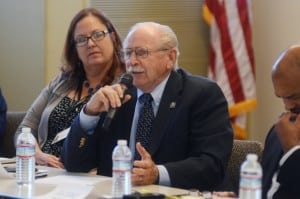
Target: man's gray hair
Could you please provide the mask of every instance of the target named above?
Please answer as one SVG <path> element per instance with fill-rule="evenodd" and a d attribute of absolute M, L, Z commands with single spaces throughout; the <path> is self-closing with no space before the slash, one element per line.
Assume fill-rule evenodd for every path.
<path fill-rule="evenodd" d="M 125 39 L 124 40 L 124 44 L 126 44 L 128 39 L 132 33 L 136 31 L 138 29 L 146 26 L 148 27 L 150 26 L 158 28 L 160 30 L 160 34 L 161 34 L 159 38 L 161 42 L 160 42 L 163 46 L 164 47 L 169 49 L 170 48 L 175 48 L 176 50 L 177 56 L 175 65 L 175 69 L 178 65 L 178 58 L 180 54 L 179 49 L 179 45 L 176 34 L 175 33 L 169 26 L 160 24 L 155 22 L 141 22 L 137 23 L 131 27 Z"/>

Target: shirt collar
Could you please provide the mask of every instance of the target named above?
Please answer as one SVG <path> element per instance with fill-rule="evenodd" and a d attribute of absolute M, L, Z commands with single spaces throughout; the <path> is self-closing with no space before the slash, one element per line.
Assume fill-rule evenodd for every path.
<path fill-rule="evenodd" d="M 155 87 L 153 91 L 150 93 L 153 99 L 155 105 L 158 106 L 161 100 L 162 95 L 166 85 L 167 81 L 168 80 L 171 73 L 159 84 L 159 85 Z M 137 89 L 137 94 L 138 98 L 143 94 L 143 93 L 144 92 L 139 89 Z"/>

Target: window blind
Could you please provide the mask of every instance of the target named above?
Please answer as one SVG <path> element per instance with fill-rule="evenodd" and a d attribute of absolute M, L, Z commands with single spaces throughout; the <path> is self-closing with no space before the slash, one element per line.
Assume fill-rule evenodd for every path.
<path fill-rule="evenodd" d="M 168 25 L 174 30 L 178 37 L 180 54 L 179 59 L 179 66 L 194 74 L 198 74 L 206 76 L 207 72 L 209 39 L 208 41 L 208 27 L 205 23 L 202 16 L 202 8 L 203 0 L 163 0 L 165 1 L 157 0 L 88 0 L 87 5 L 89 7 L 95 7 L 103 11 L 112 21 L 123 39 L 132 25 L 138 22 L 147 21 L 152 21 Z"/>

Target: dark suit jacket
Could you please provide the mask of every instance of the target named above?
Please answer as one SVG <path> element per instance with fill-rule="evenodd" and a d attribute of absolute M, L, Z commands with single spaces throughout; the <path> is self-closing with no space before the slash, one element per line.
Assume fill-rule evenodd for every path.
<path fill-rule="evenodd" d="M 1 137 L 0 142 L 0 147 L 1 149 L 2 137 L 2 135 L 3 137 L 6 129 L 6 117 L 7 107 L 5 99 L 3 95 L 2 96 L 1 87 L 0 90 L 0 139 Z"/>
<path fill-rule="evenodd" d="M 192 188 L 197 188 L 201 190 L 213 190 L 223 179 L 225 171 L 231 152 L 233 141 L 233 134 L 229 118 L 227 102 L 221 90 L 214 82 L 202 77 L 189 75 L 181 69 L 177 71 L 172 71 L 165 88 L 155 120 L 153 125 L 152 138 L 149 151 L 155 164 L 163 164 L 169 173 L 172 186 L 189 189 Z M 132 121 L 137 97 L 135 91 L 130 101 L 122 105 L 111 124 L 109 132 L 105 132 L 101 127 L 104 118 L 102 117 L 93 135 L 87 135 L 81 128 L 77 117 L 74 122 L 65 143 L 62 154 L 63 163 L 68 171 L 86 171 L 97 166 L 98 170 L 98 174 L 112 176 L 112 151 L 118 139 L 125 139 L 129 140 Z M 84 147 L 79 147 L 80 143 L 84 138 L 85 142 Z M 176 103 L 175 108 L 169 105 L 174 102 Z"/>
<path fill-rule="evenodd" d="M 280 168 L 278 174 L 277 179 L 280 184 L 278 191 L 274 194 L 273 198 L 288 199 L 300 198 L 300 187 L 298 183 L 300 178 L 300 174 L 299 170 L 300 166 L 300 149 L 299 149 L 293 153 Z M 272 180 L 274 173 L 278 170 L 279 166 L 279 162 L 283 155 L 282 149 L 274 127 L 272 127 L 267 136 L 265 144 L 264 151 L 262 159 L 263 175 L 263 199 L 266 199 L 267 193 L 271 186 Z"/>

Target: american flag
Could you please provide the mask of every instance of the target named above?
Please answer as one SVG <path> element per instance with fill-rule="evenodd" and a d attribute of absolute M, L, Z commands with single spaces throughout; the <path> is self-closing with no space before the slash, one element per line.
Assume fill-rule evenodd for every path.
<path fill-rule="evenodd" d="M 247 113 L 256 107 L 256 93 L 255 78 L 254 57 L 252 45 L 251 18 L 252 20 L 251 7 L 251 0 L 206 0 L 203 5 L 203 14 L 205 21 L 210 25 L 210 55 L 209 62 L 208 77 L 217 82 L 223 91 L 226 98 L 229 104 L 229 111 L 236 139 L 247 139 L 246 129 Z"/>

